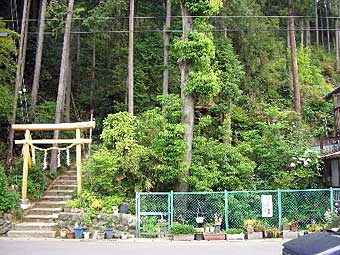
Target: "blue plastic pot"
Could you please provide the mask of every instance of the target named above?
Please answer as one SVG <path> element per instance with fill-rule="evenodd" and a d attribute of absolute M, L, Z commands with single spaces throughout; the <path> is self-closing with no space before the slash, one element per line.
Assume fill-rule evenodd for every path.
<path fill-rule="evenodd" d="M 128 203 L 123 202 L 120 207 L 119 210 L 119 212 L 123 214 L 127 214 L 128 212 Z"/>
<path fill-rule="evenodd" d="M 83 229 L 84 231 L 83 227 L 76 227 L 75 229 L 74 227 L 75 238 L 78 239 L 82 239 L 83 237 Z"/>
<path fill-rule="evenodd" d="M 113 237 L 113 229 L 105 229 L 105 238 L 108 239 L 112 239 Z"/>

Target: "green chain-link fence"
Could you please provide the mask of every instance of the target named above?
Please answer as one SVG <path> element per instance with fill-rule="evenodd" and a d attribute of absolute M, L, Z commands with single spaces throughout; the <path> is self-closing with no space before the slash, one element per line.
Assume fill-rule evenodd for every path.
<path fill-rule="evenodd" d="M 159 228 L 152 228 L 162 219 L 164 223 L 162 229 L 169 228 L 176 222 L 189 224 L 199 228 L 203 225 L 196 223 L 196 217 L 200 216 L 204 217 L 204 223 L 213 223 L 216 215 L 221 215 L 223 219 L 221 227 L 225 230 L 229 228 L 243 228 L 243 222 L 247 219 L 257 219 L 267 223 L 272 226 L 281 227 L 283 220 L 291 221 L 296 219 L 299 223 L 299 227 L 303 229 L 314 220 L 319 223 L 324 220 L 324 215 L 327 210 L 334 212 L 334 200 L 340 200 L 340 189 L 332 189 L 286 190 L 235 191 L 213 192 L 175 192 L 153 193 L 136 193 L 137 232 L 141 235 L 152 232 L 158 232 Z M 264 205 L 263 197 L 265 197 L 270 200 L 270 211 L 269 215 L 263 215 Z"/>

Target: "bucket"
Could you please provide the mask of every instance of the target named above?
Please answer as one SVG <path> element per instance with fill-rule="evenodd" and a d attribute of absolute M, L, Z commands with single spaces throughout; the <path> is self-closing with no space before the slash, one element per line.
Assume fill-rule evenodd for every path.
<path fill-rule="evenodd" d="M 112 239 L 113 237 L 113 230 L 111 229 L 105 229 L 105 239 Z"/>
<path fill-rule="evenodd" d="M 128 203 L 122 203 L 119 209 L 119 212 L 123 214 L 127 214 L 128 212 Z"/>
<path fill-rule="evenodd" d="M 83 237 L 83 228 L 81 227 L 76 227 L 75 229 L 74 227 L 75 238 L 78 239 L 82 239 Z"/>

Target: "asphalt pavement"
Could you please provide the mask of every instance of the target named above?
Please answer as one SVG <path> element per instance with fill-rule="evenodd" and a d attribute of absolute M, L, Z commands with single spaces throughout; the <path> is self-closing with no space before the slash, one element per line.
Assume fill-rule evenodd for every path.
<path fill-rule="evenodd" d="M 111 254 L 132 255 L 206 255 L 210 254 L 219 255 L 225 254 L 232 255 L 281 255 L 282 244 L 286 241 L 278 239 L 235 241 L 173 241 L 154 239 L 139 239 L 117 240 L 90 240 L 46 239 L 20 239 L 0 238 L 0 255 L 91 255 Z"/>

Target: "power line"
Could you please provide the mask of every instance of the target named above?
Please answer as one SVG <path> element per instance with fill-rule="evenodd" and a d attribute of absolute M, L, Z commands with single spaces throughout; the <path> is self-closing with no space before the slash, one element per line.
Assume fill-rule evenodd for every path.
<path fill-rule="evenodd" d="M 194 31 L 203 32 L 262 32 L 285 31 L 291 31 L 286 27 L 279 27 L 277 28 L 263 28 L 265 29 L 259 28 L 228 28 L 212 29 L 207 31 L 205 30 L 196 30 Z M 75 34 L 85 34 L 106 33 L 127 33 L 130 31 L 128 30 L 93 30 L 91 31 L 73 31 L 70 33 Z M 137 33 L 150 33 L 152 32 L 157 33 L 161 33 L 164 31 L 171 33 L 182 33 L 182 30 L 173 30 L 153 29 L 145 29 L 141 30 L 135 30 L 132 32 Z M 304 28 L 295 28 L 294 31 L 312 31 L 310 32 L 317 31 L 337 31 L 337 29 L 333 28 L 325 29 L 327 28 L 318 28 L 320 29 L 312 28 L 308 29 Z M 51 32 L 45 31 L 44 34 L 51 35 L 58 33 L 56 32 Z M 32 31 L 27 33 L 31 34 L 39 34 L 39 32 L 35 32 Z M 61 30 L 59 33 L 63 33 Z"/>
<path fill-rule="evenodd" d="M 221 16 L 171 16 L 171 18 L 180 18 L 184 17 L 199 18 L 215 18 L 220 19 L 241 18 L 281 18 L 286 19 L 290 17 L 299 18 L 305 18 L 314 19 L 317 17 L 313 16 L 298 16 L 300 15 L 292 16 L 272 15 L 268 16 L 262 15 L 229 15 L 225 15 Z M 126 19 L 130 18 L 127 16 L 115 16 L 111 17 L 97 17 L 94 19 L 99 20 L 111 20 Z M 137 20 L 140 19 L 163 19 L 166 17 L 164 16 L 137 16 L 133 18 Z M 66 19 L 62 18 L 47 18 L 44 20 L 49 21 L 62 21 Z M 85 20 L 90 18 L 92 17 L 73 17 L 72 20 Z M 340 17 L 334 16 L 330 16 L 326 17 L 322 16 L 318 16 L 318 18 L 339 19 Z M 38 19 L 28 19 L 28 21 L 38 21 Z M 6 19 L 5 22 L 10 22 L 13 20 L 10 20 Z"/>

